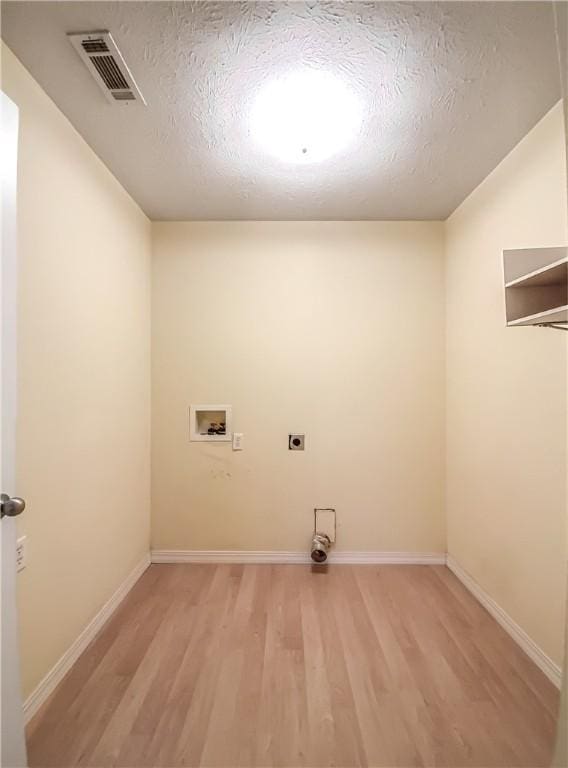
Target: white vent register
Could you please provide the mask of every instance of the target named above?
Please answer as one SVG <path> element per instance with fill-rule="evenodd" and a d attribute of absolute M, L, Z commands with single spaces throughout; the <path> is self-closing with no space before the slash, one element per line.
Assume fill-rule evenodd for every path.
<path fill-rule="evenodd" d="M 87 33 L 68 34 L 68 38 L 89 70 L 106 97 L 111 103 L 126 105 L 133 102 L 140 102 L 145 105 L 146 103 L 133 77 L 111 35 L 107 30 Z"/>

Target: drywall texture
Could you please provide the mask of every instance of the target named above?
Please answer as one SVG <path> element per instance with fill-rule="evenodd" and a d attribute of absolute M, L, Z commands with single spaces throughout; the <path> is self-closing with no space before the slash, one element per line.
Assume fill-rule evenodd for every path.
<path fill-rule="evenodd" d="M 313 0 L 285 2 L 2 2 L 2 36 L 84 137 L 153 220 L 244 219 L 445 219 L 560 97 L 552 5 L 546 2 L 317 2 Z M 310 147 L 302 165 L 281 162 L 263 151 L 250 119 L 257 94 L 273 79 L 304 69 L 329 71 L 347 84 L 361 104 L 364 120 L 347 148 L 322 163 L 310 164 Z M 65 32 L 110 29 L 149 106 L 131 105 L 126 109 L 111 107 L 67 39 Z"/>
<path fill-rule="evenodd" d="M 24 695 L 28 695 L 146 552 L 149 544 L 149 394 L 150 225 L 145 216 L 7 48 L 2 47 L 2 88 L 20 108 L 20 131 L 18 193 L 19 308 L 18 321 L 19 409 L 17 439 L 17 489 L 28 501 L 20 529 L 27 535 L 28 566 L 18 575 Z"/>
<path fill-rule="evenodd" d="M 447 274 L 447 515 L 449 552 L 557 664 L 562 658 L 566 545 L 566 341 L 564 333 L 544 328 L 505 328 L 502 280 L 502 249 L 562 245 L 568 240 L 565 150 L 562 107 L 560 102 L 518 145 L 446 222 Z"/>
<path fill-rule="evenodd" d="M 444 308 L 442 224 L 438 223 L 320 222 L 196 223 L 157 223 L 153 225 L 152 332 L 153 399 L 152 478 L 154 548 L 196 549 L 305 550 L 310 542 L 314 507 L 336 507 L 338 516 L 338 550 L 445 551 L 443 496 Z M 233 405 L 233 431 L 244 432 L 244 451 L 233 452 L 230 445 L 189 442 L 188 410 L 191 403 L 229 403 Z M 306 452 L 288 451 L 288 433 L 306 433 Z"/>

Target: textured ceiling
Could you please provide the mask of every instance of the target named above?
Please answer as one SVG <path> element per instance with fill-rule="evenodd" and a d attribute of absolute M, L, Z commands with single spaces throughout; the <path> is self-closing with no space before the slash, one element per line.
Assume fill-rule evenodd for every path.
<path fill-rule="evenodd" d="M 548 2 L 425 2 L 421 3 L 263 2 L 2 2 L 2 37 L 151 219 L 444 219 L 561 96 L 552 7 Z M 252 102 L 259 88 L 275 76 L 303 67 L 326 69 L 345 79 L 364 105 L 363 125 L 355 141 L 344 151 L 317 165 L 288 165 L 266 155 L 251 136 L 249 120 Z M 65 32 L 110 30 L 149 105 L 110 106 L 66 38 Z"/>

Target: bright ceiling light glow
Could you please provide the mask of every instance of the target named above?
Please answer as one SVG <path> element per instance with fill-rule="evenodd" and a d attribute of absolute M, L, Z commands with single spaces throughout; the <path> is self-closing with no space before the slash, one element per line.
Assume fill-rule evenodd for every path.
<path fill-rule="evenodd" d="M 317 70 L 296 71 L 273 81 L 260 91 L 253 106 L 251 117 L 252 134 L 264 151 L 286 162 L 305 164 L 319 162 L 328 158 L 346 147 L 358 132 L 361 122 L 361 108 L 357 98 L 342 81 L 329 73 Z"/>

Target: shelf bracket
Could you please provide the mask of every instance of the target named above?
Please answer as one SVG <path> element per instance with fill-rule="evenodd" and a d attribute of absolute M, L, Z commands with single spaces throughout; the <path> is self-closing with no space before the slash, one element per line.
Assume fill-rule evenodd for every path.
<path fill-rule="evenodd" d="M 536 327 L 543 327 L 557 329 L 561 330 L 568 331 L 568 323 L 564 324 L 554 323 L 540 323 L 536 325 L 538 326 Z"/>

